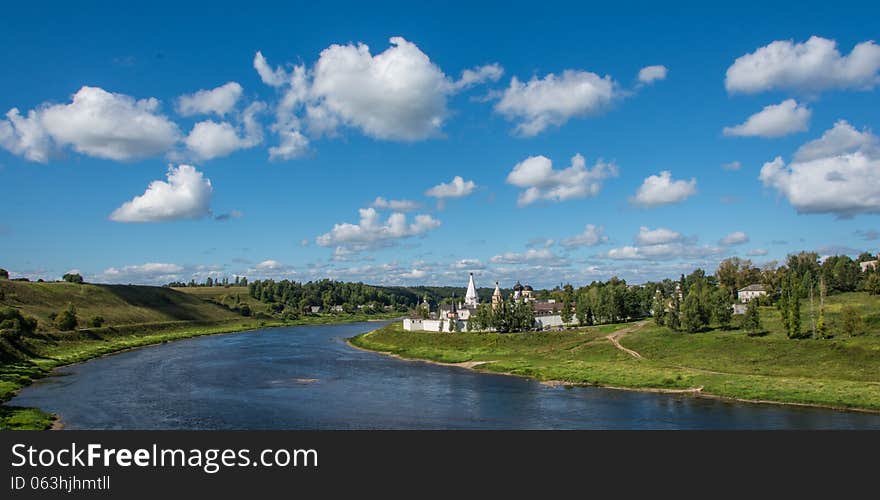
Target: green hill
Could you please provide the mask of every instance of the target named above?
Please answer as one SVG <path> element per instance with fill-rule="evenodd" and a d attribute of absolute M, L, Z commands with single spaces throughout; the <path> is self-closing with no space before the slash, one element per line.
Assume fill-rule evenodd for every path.
<path fill-rule="evenodd" d="M 63 282 L 55 283 L 37 283 L 0 280 L 0 307 L 6 306 L 18 309 L 25 315 L 36 318 L 39 323 L 38 330 L 52 332 L 57 331 L 51 318 L 70 304 L 74 306 L 81 321 L 85 322 L 97 316 L 104 317 L 104 327 L 115 327 L 156 323 L 188 321 L 199 322 L 216 322 L 240 319 L 240 315 L 223 306 L 203 300 L 196 296 L 168 288 L 147 286 L 121 285 L 77 284 Z"/>

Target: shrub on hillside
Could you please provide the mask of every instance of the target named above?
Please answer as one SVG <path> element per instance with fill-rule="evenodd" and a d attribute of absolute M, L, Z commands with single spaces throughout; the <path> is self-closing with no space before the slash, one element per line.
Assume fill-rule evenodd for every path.
<path fill-rule="evenodd" d="M 105 320 L 102 316 L 98 315 L 92 318 L 89 322 L 90 327 L 98 328 L 102 327 L 105 322 Z"/>
<path fill-rule="evenodd" d="M 11 308 L 2 308 L 0 311 L 0 335 L 6 338 L 16 340 L 22 336 L 31 334 L 36 330 L 37 324 L 37 319 L 23 316 L 17 309 Z"/>
<path fill-rule="evenodd" d="M 73 330 L 77 327 L 78 321 L 75 308 L 71 303 L 66 308 L 58 313 L 54 319 L 56 327 L 60 330 L 65 331 Z"/>

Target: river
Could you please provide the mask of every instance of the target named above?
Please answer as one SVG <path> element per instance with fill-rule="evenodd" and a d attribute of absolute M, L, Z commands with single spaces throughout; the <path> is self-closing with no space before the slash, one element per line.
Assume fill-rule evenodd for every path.
<path fill-rule="evenodd" d="M 795 407 L 738 403 L 676 395 L 589 388 L 548 387 L 532 380 L 419 362 L 411 362 L 354 349 L 344 339 L 380 326 L 373 322 L 340 325 L 288 327 L 194 338 L 120 353 L 64 368 L 24 389 L 8 404 L 35 407 L 60 415 L 66 429 L 880 429 L 880 415 Z"/>

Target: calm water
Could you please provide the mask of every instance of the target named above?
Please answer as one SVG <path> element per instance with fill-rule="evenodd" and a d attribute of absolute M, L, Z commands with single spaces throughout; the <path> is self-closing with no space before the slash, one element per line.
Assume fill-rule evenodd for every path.
<path fill-rule="evenodd" d="M 281 328 L 185 340 L 118 354 L 58 370 L 57 376 L 44 379 L 23 390 L 10 404 L 39 407 L 61 415 L 67 429 L 573 429 L 753 429 L 880 428 L 880 416 L 822 410 L 722 402 L 677 395 L 666 395 L 591 388 L 552 388 L 522 378 L 478 373 L 459 368 L 404 361 L 353 349 L 345 344 L 344 338 L 375 328 L 376 324 L 361 323 L 344 325 Z"/>

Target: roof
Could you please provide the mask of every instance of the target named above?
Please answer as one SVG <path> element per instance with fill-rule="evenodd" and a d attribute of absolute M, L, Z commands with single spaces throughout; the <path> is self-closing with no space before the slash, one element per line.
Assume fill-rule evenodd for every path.
<path fill-rule="evenodd" d="M 751 284 L 739 290 L 739 292 L 750 291 L 766 291 L 764 286 L 760 284 Z"/>
<path fill-rule="evenodd" d="M 521 291 L 523 290 L 523 286 L 521 285 L 519 281 L 517 281 L 513 288 L 514 291 Z"/>
<path fill-rule="evenodd" d="M 526 285 L 522 288 L 526 291 L 533 291 L 533 290 L 532 286 L 528 285 Z"/>

